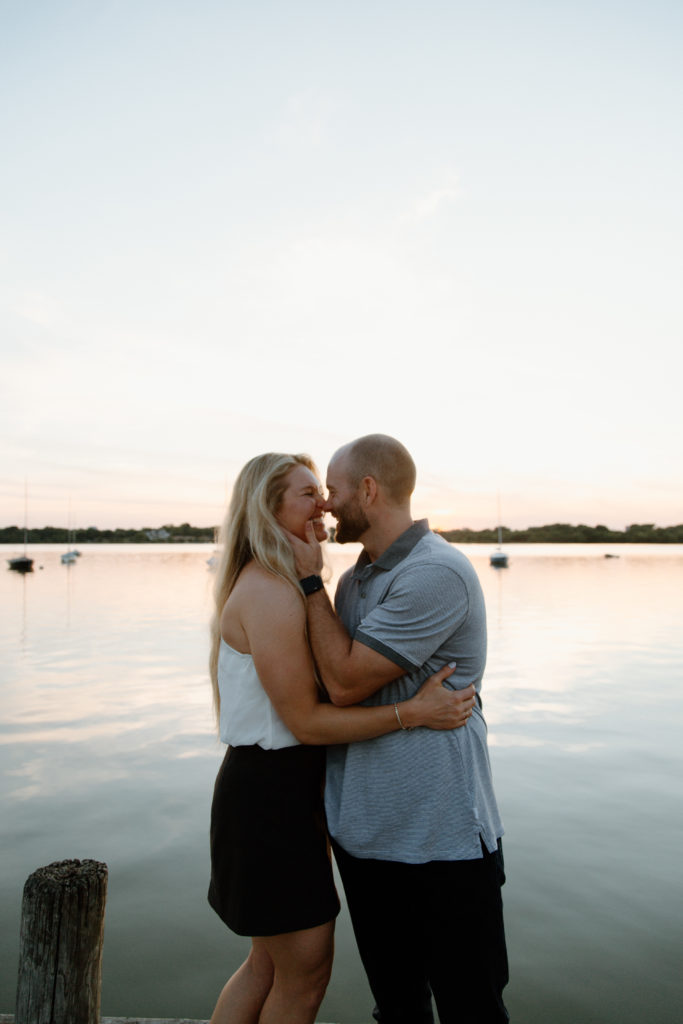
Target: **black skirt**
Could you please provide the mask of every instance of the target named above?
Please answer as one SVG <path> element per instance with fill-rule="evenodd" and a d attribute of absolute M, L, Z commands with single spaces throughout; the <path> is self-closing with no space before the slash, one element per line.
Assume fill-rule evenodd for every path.
<path fill-rule="evenodd" d="M 323 747 L 299 745 L 270 751 L 255 746 L 229 747 L 215 782 L 211 816 L 211 879 L 208 897 L 210 905 L 234 933 L 247 936 L 267 936 L 318 926 L 334 918 L 341 909 L 333 880 L 323 801 L 325 751 Z"/>

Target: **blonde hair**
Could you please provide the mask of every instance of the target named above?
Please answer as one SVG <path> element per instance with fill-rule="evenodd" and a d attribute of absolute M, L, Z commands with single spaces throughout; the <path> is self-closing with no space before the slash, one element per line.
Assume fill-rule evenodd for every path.
<path fill-rule="evenodd" d="M 298 465 L 305 466 L 318 478 L 318 471 L 311 457 L 305 454 L 267 453 L 251 459 L 240 472 L 234 485 L 230 502 L 219 536 L 221 551 L 214 588 L 214 609 L 210 626 L 211 645 L 209 663 L 216 717 L 220 711 L 220 698 L 218 686 L 218 661 L 221 641 L 220 622 L 223 609 L 243 567 L 253 559 L 268 571 L 290 583 L 304 601 L 297 577 L 292 550 L 276 518 L 287 484 L 287 476 Z"/>

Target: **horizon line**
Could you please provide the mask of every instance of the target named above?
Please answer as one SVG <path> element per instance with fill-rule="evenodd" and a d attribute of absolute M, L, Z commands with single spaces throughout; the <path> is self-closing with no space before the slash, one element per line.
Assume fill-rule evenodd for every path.
<path fill-rule="evenodd" d="M 572 523 L 565 521 L 557 521 L 548 523 L 528 525 L 523 527 L 509 527 L 504 524 L 475 528 L 464 526 L 435 527 L 433 532 L 439 533 L 456 532 L 465 532 L 478 533 L 501 530 L 512 533 L 544 529 L 552 527 L 566 527 L 574 529 L 583 527 L 594 530 L 603 529 L 613 533 L 623 533 L 635 527 L 645 527 L 660 530 L 683 528 L 683 523 L 674 523 L 659 525 L 655 522 L 640 522 L 632 523 L 622 529 L 607 526 L 603 523 L 590 524 L 583 522 Z M 192 530 L 207 532 L 217 532 L 221 525 L 195 526 L 187 522 L 177 524 L 165 523 L 160 526 L 99 527 L 94 525 L 83 527 L 64 526 L 47 523 L 42 526 L 25 527 L 15 523 L 0 527 L 0 533 L 10 530 L 26 531 L 28 533 L 49 530 L 67 531 L 71 533 L 82 533 L 91 531 L 104 532 L 156 532 L 163 530 L 188 528 Z"/>

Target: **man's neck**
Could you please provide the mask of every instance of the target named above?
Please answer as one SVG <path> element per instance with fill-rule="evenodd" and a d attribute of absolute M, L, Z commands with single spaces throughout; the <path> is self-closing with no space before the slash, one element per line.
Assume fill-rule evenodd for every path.
<path fill-rule="evenodd" d="M 383 515 L 380 521 L 375 522 L 360 539 L 371 562 L 375 561 L 408 529 L 414 524 L 410 511 L 397 511 L 389 515 Z"/>

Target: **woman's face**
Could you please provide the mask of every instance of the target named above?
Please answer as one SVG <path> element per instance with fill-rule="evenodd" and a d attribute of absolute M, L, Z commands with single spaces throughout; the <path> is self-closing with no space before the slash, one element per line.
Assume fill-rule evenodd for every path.
<path fill-rule="evenodd" d="M 303 465 L 296 465 L 286 477 L 286 487 L 276 517 L 281 526 L 302 540 L 306 540 L 306 525 L 309 520 L 313 523 L 316 539 L 321 542 L 327 538 L 327 531 L 323 523 L 323 509 L 324 501 L 319 482 L 311 471 Z"/>

